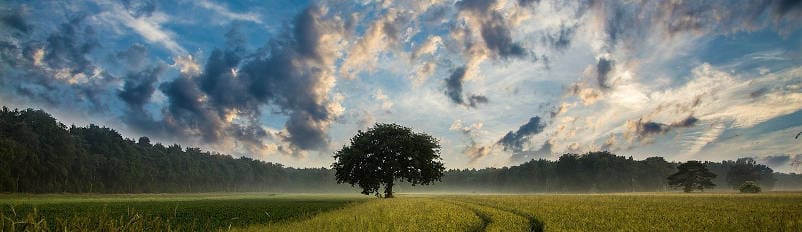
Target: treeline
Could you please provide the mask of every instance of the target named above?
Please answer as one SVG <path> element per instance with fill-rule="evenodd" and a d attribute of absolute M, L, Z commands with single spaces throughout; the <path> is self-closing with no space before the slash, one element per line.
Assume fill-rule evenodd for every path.
<path fill-rule="evenodd" d="M 677 172 L 678 163 L 670 162 L 661 157 L 652 157 L 637 161 L 631 157 L 617 156 L 607 151 L 582 154 L 564 154 L 555 161 L 543 159 L 529 161 L 517 166 L 498 168 L 451 170 L 444 173 L 443 184 L 421 187 L 430 191 L 485 192 L 508 192 L 512 193 L 533 192 L 558 192 L 577 193 L 600 192 L 648 192 L 673 190 L 668 185 L 667 176 Z M 704 162 L 705 166 L 718 177 L 713 179 L 717 189 L 729 190 L 747 181 L 755 181 L 763 188 L 769 190 L 779 183 L 783 189 L 802 187 L 802 176 L 794 174 L 774 173 L 771 168 L 756 162 L 750 158 L 742 158 L 735 161 Z"/>
<path fill-rule="evenodd" d="M 183 148 L 179 145 L 151 144 L 146 136 L 136 141 L 124 138 L 114 130 L 94 125 L 83 127 L 72 126 L 68 128 L 43 111 L 28 109 L 23 111 L 13 110 L 3 107 L 0 117 L 0 192 L 52 193 L 57 192 L 84 193 L 88 192 L 107 193 L 201 192 L 222 191 L 269 191 L 273 192 L 326 191 L 349 191 L 350 187 L 335 184 L 328 169 L 298 169 L 284 167 L 280 164 L 265 162 L 245 157 L 236 158 L 226 155 L 202 151 L 198 148 Z"/>
<path fill-rule="evenodd" d="M 138 193 L 183 192 L 257 191 L 272 192 L 359 192 L 346 185 L 336 185 L 333 170 L 324 168 L 308 168 L 298 169 L 244 157 L 236 158 L 195 148 L 153 143 L 145 136 L 136 140 L 125 138 L 112 129 L 91 125 L 86 127 L 66 126 L 41 110 L 11 110 L 4 107 L 0 113 L 0 192 L 49 193 Z M 606 152 L 593 152 L 581 155 L 567 154 L 554 161 L 541 159 L 510 167 L 496 168 L 449 170 L 445 172 L 441 182 L 430 186 L 416 186 L 413 190 L 402 183 L 398 187 L 401 192 L 418 191 L 502 192 L 611 192 L 634 191 L 668 191 L 666 177 L 675 172 L 677 163 L 668 162 L 659 156 L 640 160 L 616 155 Z M 802 187 L 802 175 L 775 173 L 769 168 L 748 158 L 735 161 L 705 162 L 706 166 L 719 176 L 713 180 L 720 189 L 727 189 L 746 180 L 756 180 L 764 189 L 779 188 L 786 189 Z"/>

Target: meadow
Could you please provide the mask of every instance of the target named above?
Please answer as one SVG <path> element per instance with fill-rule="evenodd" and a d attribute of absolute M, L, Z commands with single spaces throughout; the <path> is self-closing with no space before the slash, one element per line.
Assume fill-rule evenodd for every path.
<path fill-rule="evenodd" d="M 0 202 L 3 206 L 0 225 L 3 231 L 254 231 L 802 231 L 802 193 L 786 192 L 771 192 L 758 194 L 711 193 L 543 194 L 521 195 L 500 195 L 402 194 L 392 199 L 380 199 L 357 195 L 323 195 L 301 194 L 290 195 L 258 194 L 171 194 L 121 195 L 0 195 Z"/>

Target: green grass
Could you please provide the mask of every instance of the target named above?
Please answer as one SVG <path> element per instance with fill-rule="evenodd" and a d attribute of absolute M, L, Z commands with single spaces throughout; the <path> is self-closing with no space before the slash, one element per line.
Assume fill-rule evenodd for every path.
<path fill-rule="evenodd" d="M 211 230 L 254 231 L 543 231 L 802 231 L 802 193 L 772 193 L 750 194 L 718 193 L 633 193 L 629 194 L 552 194 L 518 195 L 400 195 L 394 199 L 378 199 L 353 195 L 286 195 L 240 194 L 126 195 L 0 195 L 0 203 L 7 206 L 2 211 L 3 220 L 0 224 L 1 231 L 20 230 L 21 226 L 29 230 L 81 231 L 90 230 L 115 231 L 206 231 Z M 14 205 L 13 212 L 7 205 Z"/>
<path fill-rule="evenodd" d="M 0 231 L 11 231 L 26 228 L 36 231 L 44 230 L 67 231 L 101 230 L 106 231 L 193 231 L 226 230 L 231 227 L 239 227 L 309 217 L 321 212 L 342 208 L 348 204 L 370 199 L 356 195 L 283 195 L 261 194 L 208 194 L 152 195 L 16 195 L 0 197 L 2 205 L 0 227 Z"/>

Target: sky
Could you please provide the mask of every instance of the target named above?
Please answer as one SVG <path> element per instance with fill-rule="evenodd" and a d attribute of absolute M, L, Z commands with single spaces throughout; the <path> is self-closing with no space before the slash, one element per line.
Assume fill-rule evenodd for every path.
<path fill-rule="evenodd" d="M 792 161 L 802 159 L 802 141 L 793 138 L 802 128 L 802 2 L 794 0 L 711 1 L 649 0 L 605 1 L 584 0 L 330 1 L 93 0 L 49 1 L 3 1 L 0 5 L 0 106 L 43 109 L 66 124 L 85 125 L 92 123 L 107 126 L 130 138 L 145 136 L 165 144 L 177 143 L 232 155 L 245 156 L 295 167 L 327 167 L 333 161 L 332 153 L 348 143 L 357 130 L 364 130 L 377 123 L 396 123 L 439 138 L 446 168 L 478 168 L 516 165 L 532 159 L 555 159 L 562 154 L 604 150 L 638 159 L 659 155 L 671 161 L 700 160 L 721 161 L 750 156 L 778 171 L 798 171 Z"/>

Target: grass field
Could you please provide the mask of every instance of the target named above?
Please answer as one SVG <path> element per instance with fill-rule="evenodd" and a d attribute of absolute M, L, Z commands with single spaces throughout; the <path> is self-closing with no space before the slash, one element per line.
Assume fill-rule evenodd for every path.
<path fill-rule="evenodd" d="M 127 195 L 0 195 L 0 202 L 4 205 L 0 227 L 3 231 L 30 230 L 80 231 L 89 230 L 116 231 L 209 231 L 433 231 L 702 231 L 802 231 L 802 193 L 733 194 L 729 193 L 646 193 L 642 194 L 575 194 L 499 195 L 401 195 L 393 199 L 378 199 L 356 195 L 290 195 L 242 194 Z"/>

